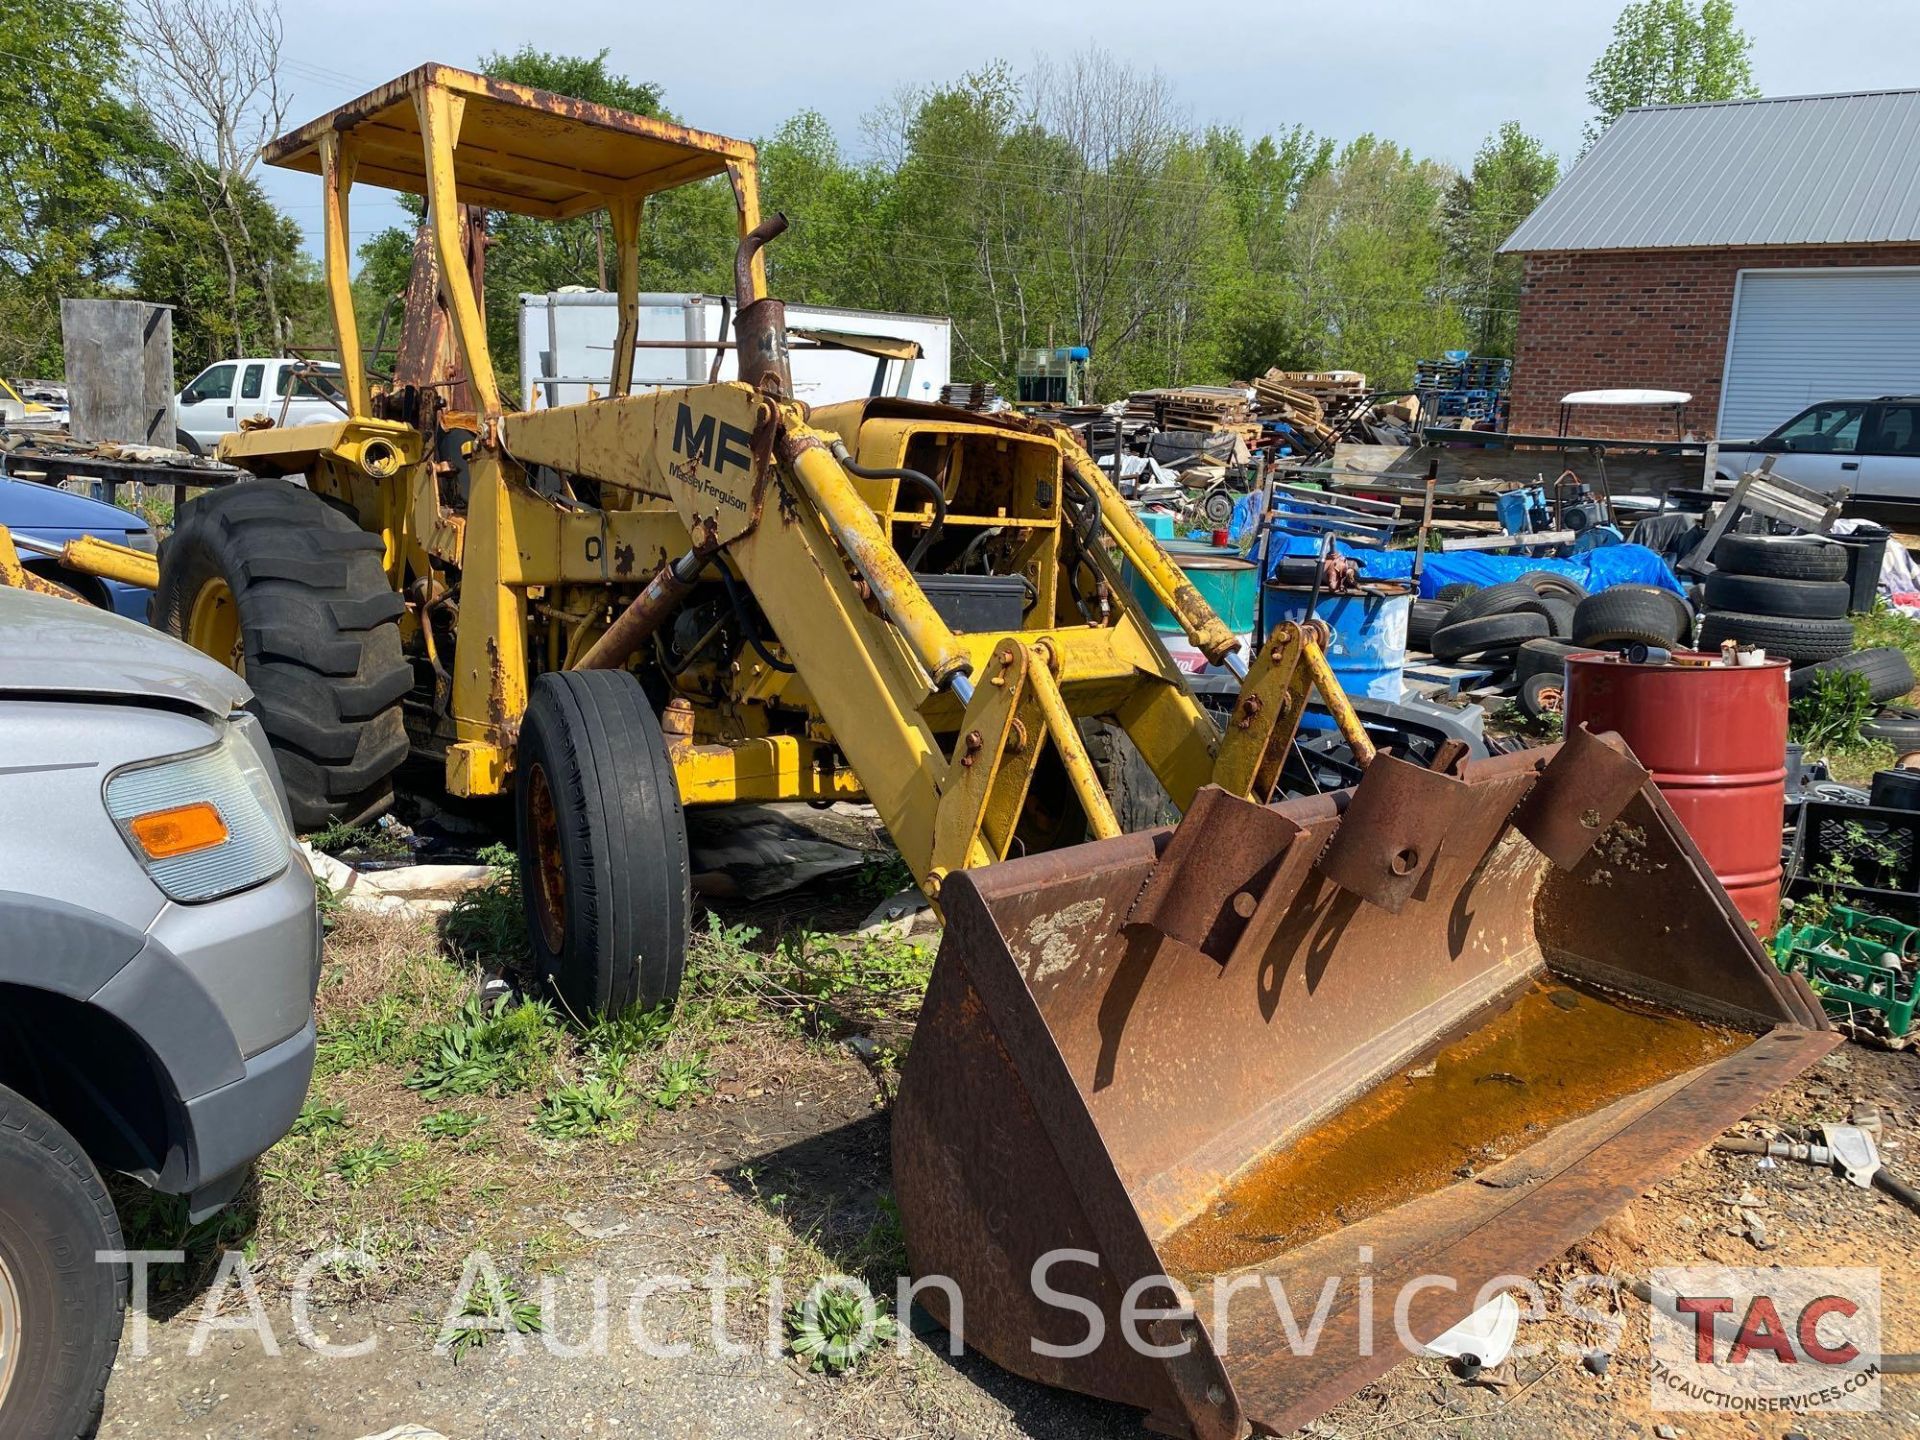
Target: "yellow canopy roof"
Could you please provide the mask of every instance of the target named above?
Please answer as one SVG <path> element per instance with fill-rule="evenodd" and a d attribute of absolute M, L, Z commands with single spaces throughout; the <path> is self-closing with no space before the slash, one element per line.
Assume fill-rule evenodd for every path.
<path fill-rule="evenodd" d="M 752 162 L 752 144 L 436 64 L 426 64 L 270 142 L 262 153 L 268 164 L 320 174 L 319 138 L 330 130 L 352 137 L 358 156 L 355 180 L 425 196 L 428 183 L 414 96 L 433 85 L 451 92 L 464 109 L 454 154 L 455 177 L 462 202 L 558 220 L 602 209 L 610 196 L 650 194 L 726 172 L 729 162 Z"/>

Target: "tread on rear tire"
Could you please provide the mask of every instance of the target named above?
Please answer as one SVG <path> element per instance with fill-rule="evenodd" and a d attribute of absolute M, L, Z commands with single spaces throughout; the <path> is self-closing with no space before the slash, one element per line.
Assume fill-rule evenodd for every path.
<path fill-rule="evenodd" d="M 255 480 L 213 490 L 188 502 L 173 533 L 159 547 L 160 578 L 152 610 L 154 625 L 212 652 L 203 629 L 195 640 L 197 608 L 225 586 L 236 614 L 232 652 L 213 657 L 237 665 L 254 694 L 252 705 L 272 744 L 297 830 L 363 818 L 390 802 L 392 776 L 409 751 L 400 701 L 414 684 L 397 625 L 405 604 L 391 588 L 382 564 L 382 541 L 314 493 L 280 480 Z"/>

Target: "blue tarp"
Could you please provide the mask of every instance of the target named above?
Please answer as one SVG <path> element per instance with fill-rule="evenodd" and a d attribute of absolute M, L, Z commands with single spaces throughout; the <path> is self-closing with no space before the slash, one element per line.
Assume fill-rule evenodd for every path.
<path fill-rule="evenodd" d="M 1470 551 L 1427 553 L 1419 590 L 1420 598 L 1431 598 L 1446 585 L 1463 582 L 1482 587 L 1541 571 L 1567 575 L 1591 593 L 1623 583 L 1649 584 L 1684 594 L 1683 588 L 1664 559 L 1651 549 L 1629 543 L 1599 547 L 1565 559 L 1519 554 L 1512 555 Z M 1406 581 L 1412 573 L 1412 550 L 1378 551 L 1335 542 L 1339 552 L 1358 561 L 1365 579 Z M 1270 548 L 1269 574 L 1283 555 L 1316 555 L 1321 543 L 1317 536 L 1286 534 L 1276 527 Z M 1237 541 L 1252 522 L 1257 495 L 1247 495 L 1236 506 L 1229 533 Z"/>

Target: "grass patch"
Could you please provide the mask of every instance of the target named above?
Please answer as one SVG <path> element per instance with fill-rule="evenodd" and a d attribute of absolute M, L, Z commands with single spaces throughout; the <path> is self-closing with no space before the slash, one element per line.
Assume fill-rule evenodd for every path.
<path fill-rule="evenodd" d="M 524 966 L 530 959 L 517 857 L 511 847 L 497 843 L 479 852 L 478 858 L 492 871 L 486 883 L 468 890 L 457 899 L 443 920 L 441 934 L 446 947 L 457 957 L 484 968 L 506 970 Z"/>
<path fill-rule="evenodd" d="M 509 1094 L 529 1088 L 540 1072 L 552 1064 L 560 1038 L 556 1011 L 542 999 L 514 1004 L 510 996 L 501 996 L 490 1004 L 476 996 L 465 1003 L 451 1021 L 428 1026 L 420 1033 L 420 1065 L 405 1084 L 430 1099 L 452 1095 Z"/>
<path fill-rule="evenodd" d="M 581 1083 L 562 1086 L 545 1097 L 531 1127 L 536 1133 L 550 1139 L 584 1139 L 607 1135 L 624 1127 L 630 1118 L 634 1099 L 621 1082 L 596 1075 Z"/>
<path fill-rule="evenodd" d="M 1920 674 L 1920 622 L 1891 607 L 1883 600 L 1877 600 L 1873 611 L 1857 613 L 1852 616 L 1855 649 L 1892 648 L 1904 651 L 1916 674 Z"/>

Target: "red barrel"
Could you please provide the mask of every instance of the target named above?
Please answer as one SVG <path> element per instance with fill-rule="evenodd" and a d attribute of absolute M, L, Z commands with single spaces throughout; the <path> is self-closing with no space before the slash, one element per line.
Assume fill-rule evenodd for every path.
<path fill-rule="evenodd" d="M 1584 723 L 1593 733 L 1618 732 L 1643 764 L 1742 915 L 1769 936 L 1776 927 L 1782 875 L 1781 854 L 1788 719 L 1787 662 L 1772 660 L 1752 668 L 1662 663 L 1630 664 L 1616 656 L 1571 656 L 1566 663 L 1565 725 L 1570 729 Z"/>

